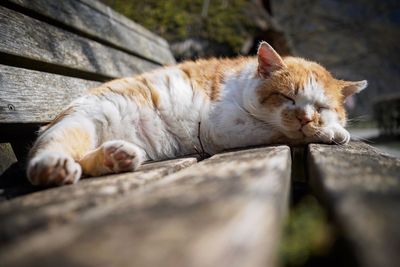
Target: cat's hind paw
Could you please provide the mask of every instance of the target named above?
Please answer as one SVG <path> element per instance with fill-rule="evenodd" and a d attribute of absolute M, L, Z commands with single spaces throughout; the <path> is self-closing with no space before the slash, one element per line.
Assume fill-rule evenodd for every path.
<path fill-rule="evenodd" d="M 132 171 L 136 170 L 144 160 L 144 156 L 142 150 L 135 145 L 131 143 L 125 141 L 119 140 L 113 141 L 108 141 L 103 144 L 104 158 L 104 165 L 114 173 L 118 173 Z"/>
<path fill-rule="evenodd" d="M 40 185 L 44 186 L 55 185 L 60 185 L 71 184 L 75 183 L 80 179 L 82 171 L 80 165 L 73 160 L 70 156 L 61 153 L 55 152 L 46 152 L 32 158 L 29 162 L 27 170 L 27 176 L 29 181 L 34 185 Z"/>

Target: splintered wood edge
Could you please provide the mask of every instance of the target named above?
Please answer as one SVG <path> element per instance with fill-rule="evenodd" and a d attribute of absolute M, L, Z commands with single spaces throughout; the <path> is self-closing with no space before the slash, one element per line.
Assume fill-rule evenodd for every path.
<path fill-rule="evenodd" d="M 286 147 L 275 147 L 233 152 L 217 155 L 169 176 L 153 185 L 115 203 L 104 212 L 98 209 L 99 213 L 62 228 L 35 236 L 8 248 L 0 257 L 6 265 L 23 266 L 40 262 L 40 266 L 50 266 L 55 259 L 74 260 L 88 266 L 108 265 L 114 259 L 120 266 L 137 263 L 141 266 L 149 266 L 156 263 L 166 266 L 190 265 L 195 266 L 231 266 L 235 265 L 270 266 L 275 263 L 276 249 L 283 217 L 286 213 L 290 180 L 290 149 Z M 95 244 L 112 253 L 100 254 Z M 123 247 L 129 248 L 129 253 L 125 254 Z M 171 245 L 163 246 L 164 241 Z M 135 234 L 139 241 L 135 242 Z"/>

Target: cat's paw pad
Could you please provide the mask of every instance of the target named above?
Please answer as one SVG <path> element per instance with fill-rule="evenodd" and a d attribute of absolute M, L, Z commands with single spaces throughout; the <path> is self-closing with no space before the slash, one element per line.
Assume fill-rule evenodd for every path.
<path fill-rule="evenodd" d="M 143 160 L 143 156 L 140 149 L 135 145 L 125 141 L 109 141 L 103 144 L 104 158 L 104 165 L 113 172 L 116 173 L 132 171 L 136 170 L 139 167 Z"/>
<path fill-rule="evenodd" d="M 34 185 L 60 185 L 71 184 L 75 183 L 80 179 L 82 171 L 80 165 L 77 163 L 70 157 L 61 153 L 55 152 L 47 152 L 34 157 L 31 159 L 28 165 L 27 171 L 27 175 L 30 182 Z"/>

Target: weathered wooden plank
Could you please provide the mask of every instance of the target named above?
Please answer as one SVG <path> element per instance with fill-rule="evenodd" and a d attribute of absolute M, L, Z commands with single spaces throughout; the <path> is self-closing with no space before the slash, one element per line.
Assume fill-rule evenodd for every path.
<path fill-rule="evenodd" d="M 105 5 L 99 1 L 93 0 L 77 0 L 88 5 L 102 13 L 114 18 L 116 20 L 133 30 L 148 38 L 149 38 L 158 43 L 158 44 L 163 46 L 168 47 L 168 45 L 166 41 L 160 37 L 152 33 L 140 25 L 133 22 L 133 21 L 126 17 L 121 14 L 114 11 L 109 7 Z"/>
<path fill-rule="evenodd" d="M 54 118 L 69 102 L 81 95 L 89 88 L 97 85 L 100 83 L 91 81 L 59 75 L 6 66 L 0 64 L 0 123 L 26 123 L 31 122 L 42 123 L 47 122 Z"/>
<path fill-rule="evenodd" d="M 130 76 L 136 73 L 140 73 L 154 68 L 159 66 L 155 64 L 126 53 L 79 36 L 16 12 L 4 7 L 0 7 L 0 52 L 27 58 L 37 61 L 41 61 L 87 72 L 94 73 L 107 77 L 113 77 Z"/>
<path fill-rule="evenodd" d="M 57 266 L 188 266 L 274 266 L 282 218 L 286 212 L 290 178 L 290 148 L 282 147 L 263 148 L 217 155 L 170 176 L 136 194 L 124 198 L 106 211 L 102 211 L 80 220 L 74 224 L 30 238 L 7 247 L 0 254 L 0 260 L 4 266 L 52 266 L 57 263 Z"/>
<path fill-rule="evenodd" d="M 151 182 L 158 180 L 167 175 L 187 167 L 198 161 L 195 158 L 184 158 L 159 162 L 142 165 L 139 170 L 135 172 L 81 180 L 77 185 L 60 187 L 38 192 L 11 200 L 0 204 L 0 243 L 10 242 L 22 238 L 33 232 L 67 223 L 75 220 L 95 207 L 101 206 L 105 206 L 129 193 L 133 190 Z"/>
<path fill-rule="evenodd" d="M 91 1 L 67 0 L 60 1 L 42 0 L 7 0 L 7 1 L 38 13 L 79 31 L 98 40 L 105 42 L 129 52 L 140 56 L 161 64 L 173 64 L 175 61 L 170 51 L 167 43 L 161 38 L 121 15 L 99 2 Z"/>
<path fill-rule="evenodd" d="M 10 144 L 8 143 L 0 143 L 0 177 L 4 171 L 12 164 L 16 162 L 17 160 L 14 153 L 13 154 L 13 150 Z"/>
<path fill-rule="evenodd" d="M 334 216 L 354 248 L 356 255 L 362 266 L 371 267 L 381 266 L 390 267 L 398 266 L 400 259 L 399 249 L 400 248 L 400 160 L 381 153 L 372 147 L 360 142 L 353 142 L 346 146 L 310 145 L 308 158 L 309 162 L 310 178 L 314 189 L 326 202 L 332 210 Z"/>

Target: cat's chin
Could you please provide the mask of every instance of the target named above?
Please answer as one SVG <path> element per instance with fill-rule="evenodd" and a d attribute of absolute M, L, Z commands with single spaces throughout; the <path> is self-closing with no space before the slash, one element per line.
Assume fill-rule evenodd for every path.
<path fill-rule="evenodd" d="M 295 131 L 286 131 L 282 133 L 288 138 L 294 140 L 300 140 L 305 138 L 306 136 L 302 131 L 298 131 L 299 130 Z"/>

